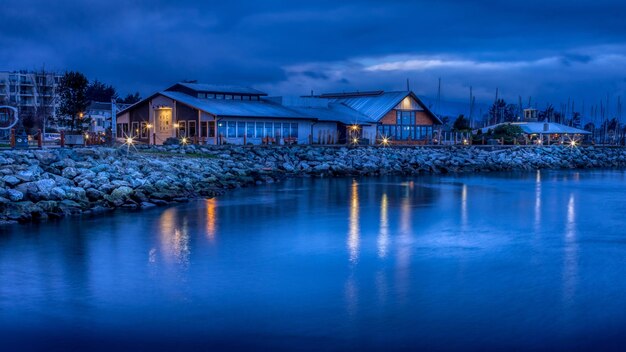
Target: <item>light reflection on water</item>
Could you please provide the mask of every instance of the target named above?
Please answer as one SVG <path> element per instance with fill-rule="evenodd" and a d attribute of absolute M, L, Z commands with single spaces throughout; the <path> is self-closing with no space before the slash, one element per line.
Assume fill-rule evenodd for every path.
<path fill-rule="evenodd" d="M 0 338 L 16 342 L 28 332 L 53 330 L 58 335 L 97 337 L 116 336 L 120 330 L 154 349 L 174 349 L 179 345 L 211 341 L 221 348 L 260 347 L 270 350 L 327 349 L 332 345 L 347 349 L 420 347 L 424 349 L 545 348 L 585 344 L 578 337 L 596 334 L 595 344 L 607 336 L 624 336 L 626 303 L 623 261 L 626 251 L 623 171 L 567 172 L 539 171 L 531 173 L 402 178 L 290 180 L 283 184 L 233 191 L 222 197 L 169 208 L 7 228 L 0 237 Z"/>

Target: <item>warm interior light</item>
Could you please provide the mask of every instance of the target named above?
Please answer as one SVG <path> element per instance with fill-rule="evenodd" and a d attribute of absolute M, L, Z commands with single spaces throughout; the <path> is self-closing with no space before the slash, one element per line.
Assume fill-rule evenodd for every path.
<path fill-rule="evenodd" d="M 149 129 L 151 129 L 153 127 L 152 124 L 147 124 L 146 128 L 147 127 Z"/>

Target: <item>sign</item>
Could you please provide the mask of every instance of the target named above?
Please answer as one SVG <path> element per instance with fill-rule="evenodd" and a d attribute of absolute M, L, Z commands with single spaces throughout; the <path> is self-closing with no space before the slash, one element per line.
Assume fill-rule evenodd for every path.
<path fill-rule="evenodd" d="M 14 127 L 18 122 L 18 111 L 15 107 L 9 106 L 0 106 L 0 129 L 10 129 Z"/>

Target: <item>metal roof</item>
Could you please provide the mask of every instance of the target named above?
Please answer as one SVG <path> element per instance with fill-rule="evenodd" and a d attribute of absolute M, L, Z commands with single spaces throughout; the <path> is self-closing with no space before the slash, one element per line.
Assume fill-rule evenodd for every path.
<path fill-rule="evenodd" d="M 199 92 L 217 93 L 236 94 L 261 95 L 266 97 L 267 93 L 257 90 L 253 88 L 236 86 L 230 85 L 218 85 L 195 83 L 179 82 L 177 84 Z"/>
<path fill-rule="evenodd" d="M 439 123 L 442 123 L 437 116 L 431 112 L 425 104 L 423 104 L 419 98 L 409 91 L 393 91 L 389 92 L 382 92 L 378 94 L 374 94 L 374 92 L 366 92 L 361 95 L 351 94 L 345 97 L 338 97 L 331 100 L 334 102 L 341 103 L 367 116 L 371 122 L 377 122 L 389 112 L 402 102 L 402 100 L 408 96 L 413 97 L 421 107 Z"/>
<path fill-rule="evenodd" d="M 263 100 L 257 101 L 228 100 L 218 99 L 200 99 L 181 92 L 165 91 L 158 93 L 189 106 L 219 117 L 252 117 L 275 118 L 297 118 L 312 119 L 311 117 L 280 105 Z"/>
<path fill-rule="evenodd" d="M 515 122 L 511 125 L 518 125 L 522 130 L 525 134 L 591 134 L 591 132 L 557 123 L 545 122 Z M 500 124 L 489 126 L 481 129 L 482 133 L 487 133 L 489 129 L 493 129 L 497 126 L 507 124 L 507 123 Z M 547 124 L 547 129 L 545 128 Z"/>
<path fill-rule="evenodd" d="M 340 103 L 329 103 L 327 107 L 306 106 L 290 107 L 291 109 L 295 110 L 304 115 L 308 115 L 321 121 L 326 121 L 339 122 L 345 124 L 371 124 L 372 122 L 369 117 L 347 106 Z"/>

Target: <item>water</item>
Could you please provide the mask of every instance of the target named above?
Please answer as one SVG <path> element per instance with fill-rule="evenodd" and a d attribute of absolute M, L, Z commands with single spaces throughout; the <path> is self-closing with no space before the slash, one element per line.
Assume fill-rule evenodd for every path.
<path fill-rule="evenodd" d="M 290 180 L 285 183 L 234 191 L 220 198 L 169 208 L 1 228 L 0 242 L 0 340 L 4 350 L 111 350 L 238 349 L 291 350 L 381 349 L 390 350 L 591 349 L 620 349 L 626 342 L 626 172 L 620 171 L 558 172 L 544 171 L 535 173 L 488 174 L 438 177 Z"/>

